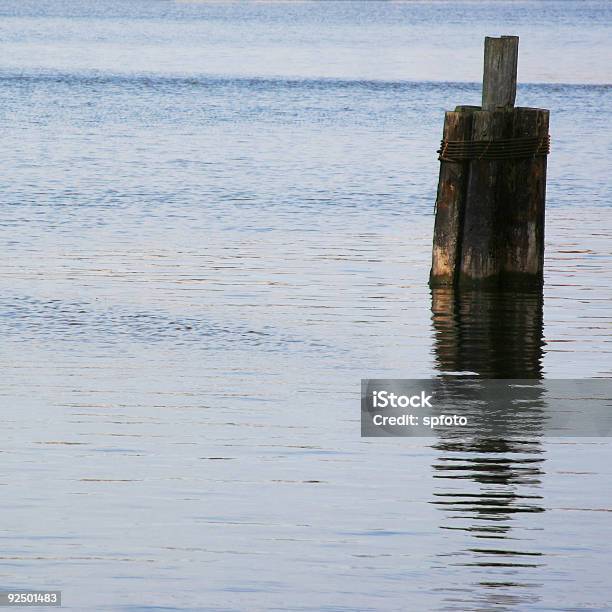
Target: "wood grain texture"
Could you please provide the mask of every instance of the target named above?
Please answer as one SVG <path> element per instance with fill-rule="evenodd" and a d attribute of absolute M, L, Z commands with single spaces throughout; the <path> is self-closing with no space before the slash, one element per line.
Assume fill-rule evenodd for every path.
<path fill-rule="evenodd" d="M 460 268 L 460 283 L 465 284 L 493 284 L 498 282 L 501 269 L 502 256 L 500 252 L 503 242 L 503 233 L 500 226 L 500 207 L 498 182 L 500 178 L 500 170 L 504 162 L 493 160 L 475 159 L 470 162 L 461 245 Z M 491 111 L 474 111 L 472 127 L 472 140 L 491 141 L 509 136 L 512 128 L 512 112 L 503 110 Z"/>
<path fill-rule="evenodd" d="M 502 179 L 499 183 L 500 191 L 498 197 L 502 203 L 500 221 L 505 233 L 503 251 L 502 271 L 509 281 L 520 281 L 519 275 L 538 284 L 543 281 L 545 211 L 545 200 L 547 161 L 547 156 L 533 156 L 505 161 L 502 170 Z M 513 114 L 512 137 L 535 136 L 546 139 L 549 129 L 549 111 L 544 109 L 526 108 L 516 108 Z"/>
<path fill-rule="evenodd" d="M 458 269 L 458 264 L 468 172 L 468 162 L 457 163 L 441 161 L 437 195 L 430 279 L 430 286 L 440 286 L 453 284 Z M 443 138 L 447 140 L 466 140 L 471 137 L 472 127 L 472 116 L 475 107 L 458 107 L 456 111 L 446 112 L 443 133 Z"/>
<path fill-rule="evenodd" d="M 485 37 L 482 100 L 482 110 L 494 110 L 498 108 L 512 108 L 515 102 L 517 78 L 519 37 L 515 36 L 503 36 L 499 38 Z"/>

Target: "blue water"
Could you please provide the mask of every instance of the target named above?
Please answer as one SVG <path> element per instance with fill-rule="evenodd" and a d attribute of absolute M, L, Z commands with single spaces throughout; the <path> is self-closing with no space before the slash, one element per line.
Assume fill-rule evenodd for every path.
<path fill-rule="evenodd" d="M 4 152 L 0 169 L 0 335 L 2 430 L 1 588 L 61 588 L 66 609 L 141 610 L 584 610 L 609 610 L 610 444 L 607 439 L 532 440 L 528 446 L 453 446 L 444 441 L 359 438 L 359 380 L 364 377 L 428 377 L 450 372 L 558 378 L 609 377 L 612 373 L 610 322 L 612 276 L 610 150 L 612 7 L 608 2 L 332 2 L 259 3 L 4 1 L 0 3 L 0 127 Z M 482 37 L 500 34 L 521 35 L 518 105 L 550 108 L 552 144 L 548 175 L 545 289 L 542 295 L 512 295 L 501 304 L 494 298 L 458 297 L 427 289 L 438 162 L 436 156 L 445 108 L 479 103 Z"/>

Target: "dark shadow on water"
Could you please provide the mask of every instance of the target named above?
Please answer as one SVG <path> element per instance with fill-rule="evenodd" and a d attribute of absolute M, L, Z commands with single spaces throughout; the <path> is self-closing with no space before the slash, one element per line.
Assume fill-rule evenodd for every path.
<path fill-rule="evenodd" d="M 537 548 L 543 523 L 538 517 L 545 511 L 541 485 L 544 457 L 540 441 L 542 430 L 538 405 L 542 393 L 543 313 L 542 291 L 468 291 L 445 288 L 432 290 L 432 303 L 435 359 L 440 378 L 468 378 L 459 388 L 460 401 L 477 426 L 469 436 L 441 432 L 433 447 L 440 453 L 432 467 L 437 485 L 432 502 L 442 513 L 441 527 L 448 547 L 440 557 L 450 579 L 440 590 L 444 597 L 443 610 L 490 610 L 509 611 L 537 603 L 545 559 Z M 482 387 L 482 379 L 530 379 L 526 392 L 531 406 L 529 435 L 524 435 L 524 428 L 514 430 L 511 420 L 505 429 L 492 436 L 486 433 L 488 415 L 481 403 L 492 392 Z"/>
<path fill-rule="evenodd" d="M 483 378 L 498 379 L 511 379 L 542 378 L 543 334 L 543 298 L 541 289 L 529 291 L 493 291 L 457 290 L 450 288 L 432 289 L 432 304 L 436 366 L 442 375 L 458 373 L 465 375 L 471 373 Z"/>

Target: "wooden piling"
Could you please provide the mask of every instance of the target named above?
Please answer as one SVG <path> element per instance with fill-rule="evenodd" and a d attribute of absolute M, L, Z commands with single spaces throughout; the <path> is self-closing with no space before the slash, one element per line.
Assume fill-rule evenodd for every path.
<path fill-rule="evenodd" d="M 437 197 L 430 281 L 431 286 L 472 285 L 540 284 L 543 278 L 544 232 L 544 213 L 549 112 L 544 109 L 514 108 L 518 54 L 518 37 L 506 36 L 497 39 L 485 38 L 485 49 L 482 107 L 458 106 L 455 111 L 446 112 L 440 156 L 440 173 Z"/>
<path fill-rule="evenodd" d="M 498 197 L 498 183 L 499 171 L 502 161 L 478 158 L 470 161 L 465 206 L 460 267 L 460 282 L 487 282 L 498 277 L 501 267 L 501 238 L 498 232 L 500 209 L 500 201 Z M 471 137 L 473 141 L 493 141 L 508 135 L 508 114 L 505 110 L 491 111 L 480 110 L 474 113 L 473 126 Z"/>
<path fill-rule="evenodd" d="M 441 161 L 436 206 L 436 215 L 434 228 L 432 269 L 430 276 L 430 281 L 439 285 L 454 283 L 459 261 L 461 229 L 463 222 L 462 216 L 465 204 L 468 164 Z M 455 111 L 446 111 L 443 133 L 444 140 L 466 140 L 470 138 L 472 130 L 472 110 L 477 107 L 457 107 Z"/>
<path fill-rule="evenodd" d="M 545 210 L 546 175 L 547 161 L 545 154 L 505 161 L 502 175 L 500 199 L 503 204 L 500 225 L 504 230 L 504 245 L 502 253 L 502 272 L 507 282 L 539 284 L 543 281 Z M 544 109 L 528 108 L 516 108 L 513 114 L 512 136 L 516 138 L 534 136 L 547 141 L 549 126 L 549 111 Z"/>

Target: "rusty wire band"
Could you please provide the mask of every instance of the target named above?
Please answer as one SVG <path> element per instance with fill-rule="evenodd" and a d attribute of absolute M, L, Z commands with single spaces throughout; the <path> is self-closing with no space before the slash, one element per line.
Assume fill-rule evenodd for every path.
<path fill-rule="evenodd" d="M 550 135 L 542 137 L 526 137 L 506 139 L 500 139 L 492 141 L 455 141 L 441 140 L 441 148 L 437 151 L 440 161 L 453 162 L 459 162 L 471 160 L 492 160 L 496 161 L 509 159 L 548 155 L 550 151 Z"/>

